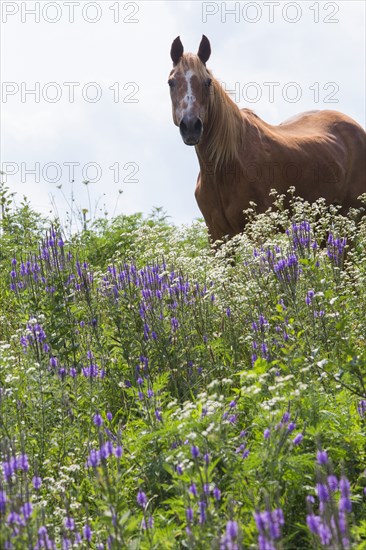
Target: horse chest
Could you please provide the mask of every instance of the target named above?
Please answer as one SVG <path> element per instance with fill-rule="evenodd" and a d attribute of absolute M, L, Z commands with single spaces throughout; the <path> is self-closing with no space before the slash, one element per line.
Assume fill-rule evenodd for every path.
<path fill-rule="evenodd" d="M 238 191 L 238 187 L 235 183 L 235 172 L 231 176 L 227 173 L 225 178 L 221 178 L 216 175 L 208 176 L 199 174 L 195 194 L 198 205 L 203 215 L 211 235 L 217 235 L 217 238 L 227 235 L 231 236 L 241 231 L 244 226 L 244 222 L 243 209 L 247 207 L 243 198 Z"/>

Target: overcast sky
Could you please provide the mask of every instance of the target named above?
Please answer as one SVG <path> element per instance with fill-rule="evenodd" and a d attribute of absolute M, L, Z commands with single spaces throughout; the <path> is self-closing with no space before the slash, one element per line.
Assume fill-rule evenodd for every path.
<path fill-rule="evenodd" d="M 61 219 L 69 208 L 62 194 L 70 201 L 72 190 L 75 198 L 75 208 L 89 208 L 87 188 L 82 182 L 87 178 L 92 212 L 103 213 L 105 204 L 109 215 L 138 212 L 149 213 L 153 207 L 163 207 L 175 223 L 188 223 L 200 215 L 194 196 L 198 165 L 194 148 L 184 145 L 172 120 L 167 78 L 172 65 L 169 54 L 172 40 L 179 34 L 186 51 L 196 52 L 203 32 L 210 39 L 212 51 L 208 66 L 227 89 L 234 89 L 233 99 L 242 107 L 249 107 L 269 123 L 276 124 L 297 113 L 312 109 L 335 109 L 346 113 L 365 126 L 365 3 L 361 1 L 297 1 L 199 2 L 195 1 L 93 2 L 80 1 L 1 2 L 1 163 L 8 173 L 7 182 L 19 203 L 25 193 L 36 210 L 46 213 L 51 209 L 50 196 L 54 196 Z"/>

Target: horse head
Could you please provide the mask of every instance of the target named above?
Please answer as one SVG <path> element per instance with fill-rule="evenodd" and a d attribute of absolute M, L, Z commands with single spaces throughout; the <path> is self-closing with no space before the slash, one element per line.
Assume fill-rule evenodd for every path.
<path fill-rule="evenodd" d="M 170 73 L 168 81 L 172 103 L 173 118 L 175 125 L 179 127 L 182 138 L 185 144 L 190 145 L 197 145 L 201 139 L 207 114 L 211 88 L 212 76 L 210 72 L 206 67 L 206 63 L 210 56 L 211 51 L 210 42 L 204 34 L 203 36 L 197 54 L 185 53 L 182 43 L 179 36 L 173 41 L 171 48 L 171 58 L 173 62 L 173 68 Z"/>

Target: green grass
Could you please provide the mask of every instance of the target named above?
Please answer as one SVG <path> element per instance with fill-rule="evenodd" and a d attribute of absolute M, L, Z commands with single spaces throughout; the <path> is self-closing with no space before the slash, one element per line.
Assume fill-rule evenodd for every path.
<path fill-rule="evenodd" d="M 3 188 L 0 265 L 0 548 L 75 548 L 314 549 L 366 548 L 366 423 L 366 224 L 327 210 L 321 200 L 313 206 L 292 198 L 291 213 L 283 207 L 283 197 L 275 197 L 277 207 L 260 216 L 248 211 L 246 232 L 214 253 L 208 245 L 206 229 L 201 220 L 183 229 L 169 224 L 159 211 L 147 219 L 139 214 L 98 221 L 78 235 L 64 235 L 62 227 L 38 216 L 26 201 L 14 211 Z M 318 525 L 310 531 L 312 512 Z"/>

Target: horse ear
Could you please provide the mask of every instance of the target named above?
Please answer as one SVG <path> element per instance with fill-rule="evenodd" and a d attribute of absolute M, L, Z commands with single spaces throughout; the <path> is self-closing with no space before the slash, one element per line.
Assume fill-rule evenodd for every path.
<path fill-rule="evenodd" d="M 182 43 L 179 36 L 173 41 L 171 48 L 171 52 L 170 53 L 174 66 L 177 65 L 183 54 L 184 50 Z"/>
<path fill-rule="evenodd" d="M 208 39 L 205 35 L 202 35 L 201 43 L 200 43 L 198 51 L 198 56 L 203 63 L 206 64 L 206 63 L 209 58 L 211 54 L 211 48 L 210 43 Z"/>

